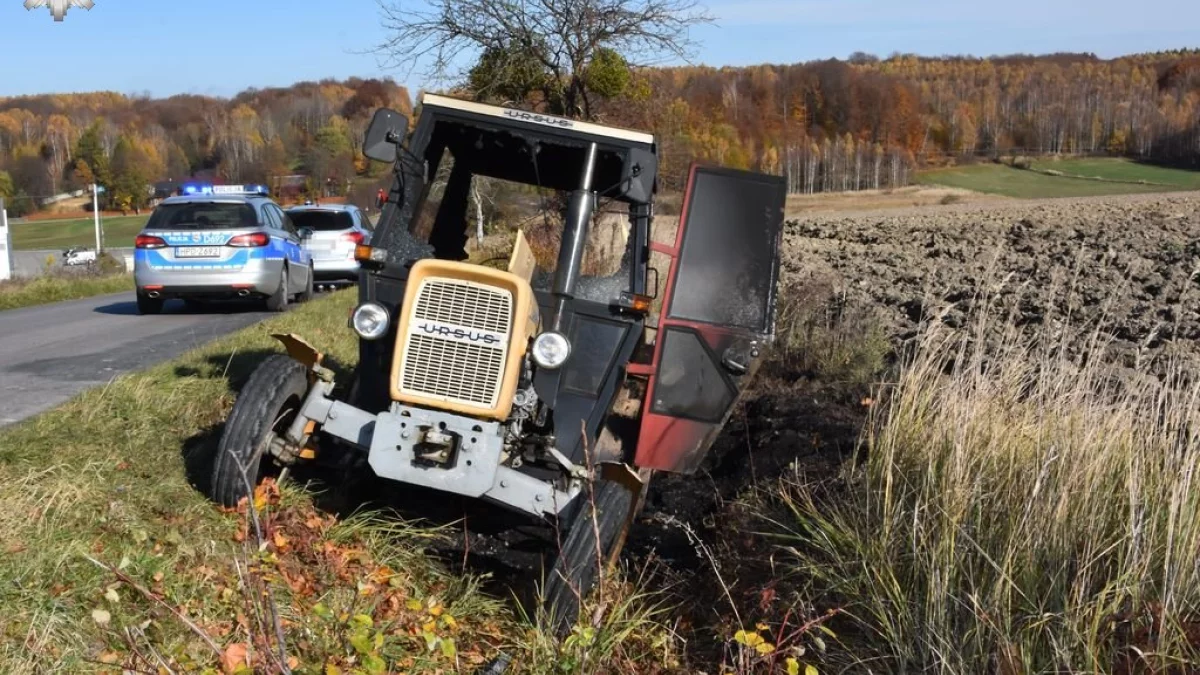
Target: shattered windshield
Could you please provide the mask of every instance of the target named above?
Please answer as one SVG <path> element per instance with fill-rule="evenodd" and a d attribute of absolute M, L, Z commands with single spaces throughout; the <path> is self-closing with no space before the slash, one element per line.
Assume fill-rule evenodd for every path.
<path fill-rule="evenodd" d="M 552 144 L 505 129 L 438 121 L 421 156 L 402 151 L 397 167 L 398 176 L 380 221 L 374 245 L 388 249 L 388 260 L 398 263 L 428 257 L 469 261 L 504 268 L 519 230 L 524 232 L 538 262 L 533 284 L 536 289 L 549 290 L 557 264 L 569 191 L 579 187 L 585 162 L 586 145 L 581 141 L 557 140 Z M 630 266 L 628 205 L 610 196 L 620 184 L 624 160 L 621 148 L 604 146 L 598 150 L 592 185 L 598 196 L 591 223 L 577 296 L 608 302 L 628 288 Z"/>

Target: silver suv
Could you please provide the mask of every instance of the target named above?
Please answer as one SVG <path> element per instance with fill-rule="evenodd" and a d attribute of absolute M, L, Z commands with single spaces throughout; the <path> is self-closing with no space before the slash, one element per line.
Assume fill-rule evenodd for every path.
<path fill-rule="evenodd" d="M 320 282 L 347 281 L 358 281 L 359 264 L 355 257 L 355 246 L 362 244 L 369 244 L 372 232 L 371 226 L 365 214 L 358 208 L 352 205 L 306 205 L 289 208 L 286 212 L 302 236 L 302 245 L 312 256 L 316 281 Z"/>

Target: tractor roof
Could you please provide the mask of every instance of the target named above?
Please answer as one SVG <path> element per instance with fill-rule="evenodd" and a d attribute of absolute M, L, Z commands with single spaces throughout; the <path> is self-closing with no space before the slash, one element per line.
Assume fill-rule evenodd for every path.
<path fill-rule="evenodd" d="M 518 126 L 526 126 L 538 132 L 554 130 L 608 145 L 632 145 L 653 146 L 655 142 L 654 135 L 645 132 L 575 120 L 534 112 L 491 105 L 439 95 L 426 93 L 420 98 L 423 108 L 454 114 L 473 115 Z"/>
<path fill-rule="evenodd" d="M 478 175 L 556 190 L 571 191 L 579 188 L 583 175 L 587 173 L 588 147 L 596 145 L 591 188 L 602 196 L 631 203 L 647 203 L 652 199 L 657 171 L 657 151 L 654 136 L 648 133 L 429 94 L 421 97 L 421 107 L 411 146 L 429 167 L 439 167 L 444 151 L 452 155 L 456 169 Z"/>

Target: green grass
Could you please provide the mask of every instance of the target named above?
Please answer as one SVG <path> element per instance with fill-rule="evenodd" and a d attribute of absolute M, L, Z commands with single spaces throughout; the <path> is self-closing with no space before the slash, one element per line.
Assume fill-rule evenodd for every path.
<path fill-rule="evenodd" d="M 95 232 L 94 223 L 91 218 L 65 220 L 39 220 L 11 224 L 14 249 L 22 250 L 62 249 L 71 246 L 95 247 Z M 149 215 L 106 217 L 102 219 L 105 247 L 111 248 L 132 247 L 134 239 L 147 220 Z"/>
<path fill-rule="evenodd" d="M 120 273 L 100 276 L 83 275 L 38 277 L 31 280 L 19 280 L 0 282 L 0 310 L 13 309 L 125 291 L 133 290 L 132 278 L 129 274 Z"/>
<path fill-rule="evenodd" d="M 783 491 L 786 514 L 776 520 L 788 524 L 792 572 L 807 583 L 814 604 L 831 604 L 844 610 L 843 618 L 830 624 L 840 637 L 826 664 L 832 672 L 1085 673 L 1195 672 L 1200 660 L 1200 495 L 1199 385 L 1170 377 L 1164 383 L 1146 372 L 1110 371 L 1096 346 L 1076 364 L 1065 359 L 1053 340 L 1025 341 L 1014 330 L 1000 347 L 988 348 L 975 338 L 986 331 L 973 329 L 956 333 L 930 332 L 915 358 L 892 384 L 864 439 L 862 462 L 847 467 L 842 484 L 823 490 L 798 480 Z"/>
<path fill-rule="evenodd" d="M 1193 190 L 1200 190 L 1200 171 L 1193 171 L 1143 164 L 1124 159 L 1108 158 L 1087 158 L 1083 159 L 1067 159 L 1056 161 L 1038 161 L 1033 164 L 1034 169 L 1059 171 L 1069 176 L 1078 176 L 1088 178 L 1099 178 L 1112 181 L 1146 182 L 1168 186 L 1172 189 Z"/>
<path fill-rule="evenodd" d="M 1034 166 L 1040 169 L 1050 169 L 1071 173 L 1078 170 L 1081 175 L 1098 176 L 1115 180 L 1145 180 L 1165 184 L 1161 185 L 1146 185 L 1089 180 L 1067 176 L 1051 176 L 1035 171 L 1023 170 L 996 164 L 981 164 L 917 173 L 916 182 L 923 185 L 937 185 L 1020 198 L 1042 198 L 1075 197 L 1164 192 L 1173 190 L 1200 189 L 1200 173 L 1142 165 L 1118 159 L 1090 159 L 1040 163 Z"/>
<path fill-rule="evenodd" d="M 217 651 L 232 660 L 247 646 L 257 672 L 280 672 L 270 664 L 275 632 L 263 613 L 275 608 L 293 672 L 471 672 L 503 649 L 525 673 L 569 672 L 558 664 L 583 665 L 572 672 L 629 672 L 632 664 L 662 663 L 671 638 L 657 627 L 641 594 L 624 594 L 595 629 L 579 631 L 564 643 L 548 639 L 531 620 L 523 620 L 504 602 L 481 593 L 478 577 L 453 575 L 423 552 L 433 537 L 462 535 L 426 529 L 382 514 L 363 513 L 342 521 L 315 509 L 309 494 L 285 485 L 280 499 L 264 490 L 258 514 L 265 535 L 261 543 L 245 515 L 223 513 L 192 485 L 205 482 L 222 423 L 240 386 L 266 354 L 283 352 L 270 333 L 297 332 L 328 353 L 330 366 L 344 373 L 356 359 L 356 343 L 344 320 L 356 297 L 353 290 L 339 292 L 199 348 L 174 361 L 122 377 L 83 394 L 55 410 L 0 431 L 0 631 L 0 672 L 17 674 L 130 670 L 158 673 L 157 657 L 175 672 L 222 672 Z M 132 585 L 89 559 L 114 567 L 161 600 L 150 600 Z M 183 613 L 216 647 L 189 627 L 171 611 Z"/>

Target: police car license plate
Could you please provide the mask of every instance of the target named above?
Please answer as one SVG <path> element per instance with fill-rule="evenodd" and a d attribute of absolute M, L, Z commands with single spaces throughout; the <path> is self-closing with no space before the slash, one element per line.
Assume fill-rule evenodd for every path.
<path fill-rule="evenodd" d="M 176 258 L 199 258 L 220 257 L 222 253 L 223 247 L 217 246 L 191 246 L 187 247 L 176 247 Z"/>

